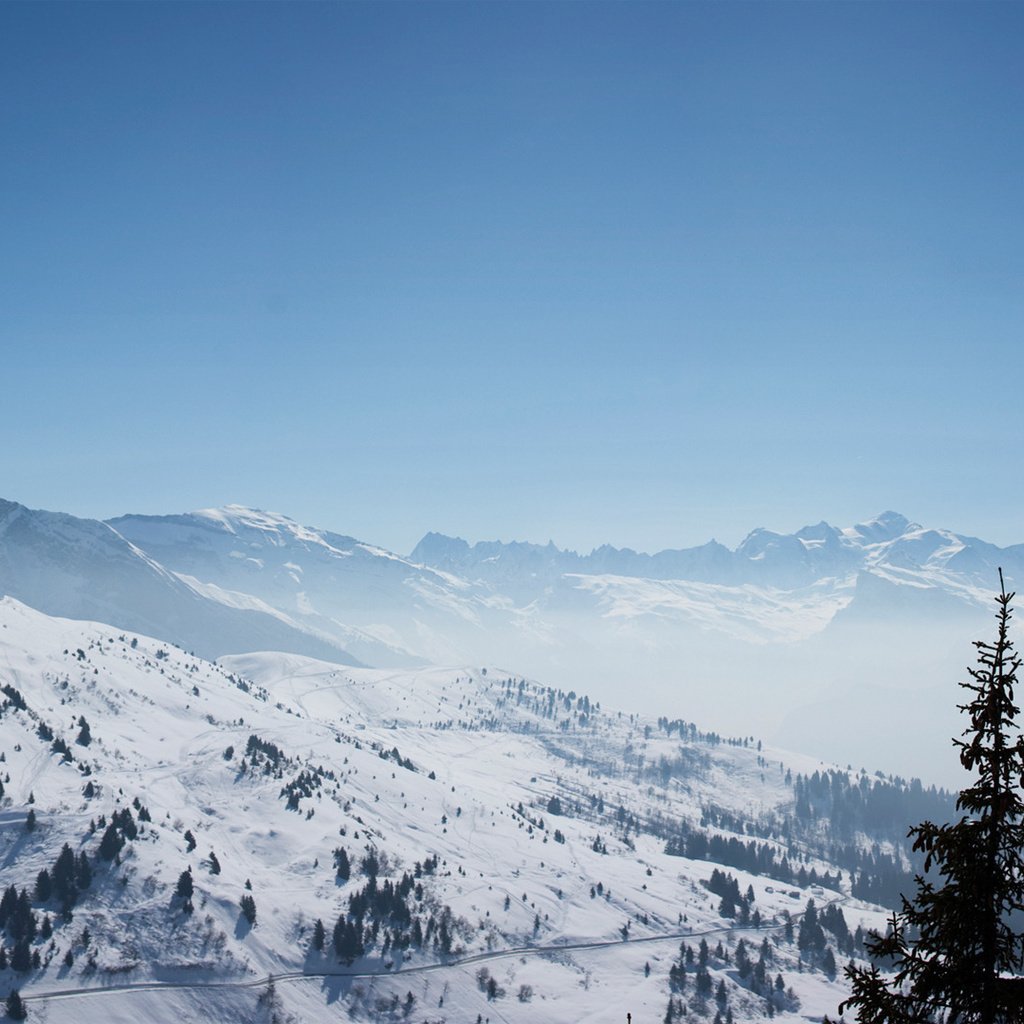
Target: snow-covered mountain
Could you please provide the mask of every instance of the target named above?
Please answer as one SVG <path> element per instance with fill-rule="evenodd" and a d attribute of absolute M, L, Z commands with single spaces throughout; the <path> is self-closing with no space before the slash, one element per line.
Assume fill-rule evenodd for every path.
<path fill-rule="evenodd" d="M 698 548 L 647 555 L 605 546 L 586 555 L 527 543 L 476 543 L 428 533 L 408 558 L 344 535 L 300 525 L 286 517 L 237 506 L 169 516 L 126 516 L 100 523 L 0 502 L 0 590 L 52 614 L 95 619 L 160 635 L 208 657 L 268 648 L 392 669 L 451 663 L 502 663 L 567 690 L 584 685 L 601 700 L 621 700 L 625 687 L 635 708 L 654 716 L 684 714 L 723 730 L 762 734 L 776 742 L 838 759 L 957 784 L 957 770 L 945 756 L 955 723 L 956 684 L 975 638 L 986 635 L 997 565 L 1013 580 L 1024 578 L 1024 545 L 1002 548 L 950 531 L 924 528 L 891 511 L 852 527 L 808 526 L 789 536 L 756 529 L 733 551 L 713 541 Z M 918 710 L 919 728 L 906 730 L 903 710 Z M 837 733 L 830 724 L 838 719 L 850 727 Z"/>
<path fill-rule="evenodd" d="M 327 531 L 302 526 L 283 516 L 236 506 L 171 516 L 125 516 L 109 521 L 110 527 L 213 599 L 240 604 L 248 594 L 311 629 L 331 637 L 362 660 L 381 667 L 406 667 L 431 662 L 459 660 L 479 654 L 480 643 L 466 644 L 466 636 L 481 637 L 505 631 L 514 615 L 509 604 L 488 587 L 470 584 L 457 576 L 416 564 L 373 545 Z"/>
<path fill-rule="evenodd" d="M 34 1020 L 63 1021 L 417 1021 L 608 1022 L 732 1014 L 735 1021 L 815 1019 L 834 1010 L 845 989 L 829 966 L 857 952 L 856 927 L 881 927 L 885 916 L 873 900 L 891 900 L 901 879 L 904 821 L 950 809 L 947 797 L 773 749 L 753 737 L 727 740 L 685 721 L 649 718 L 608 708 L 581 691 L 566 692 L 491 668 L 387 670 L 346 667 L 293 654 L 247 654 L 208 662 L 166 643 L 101 624 L 52 618 L 9 598 L 0 600 L 0 857 L 3 868 L 1 987 L 19 988 Z"/>
<path fill-rule="evenodd" d="M 781 591 L 797 590 L 831 580 L 850 579 L 863 571 L 915 585 L 947 588 L 966 600 L 976 599 L 978 590 L 989 592 L 998 565 L 1012 572 L 1024 572 L 1024 545 L 1003 548 L 946 530 L 927 529 L 890 510 L 867 522 L 841 529 L 822 522 L 785 535 L 759 528 L 752 531 L 734 551 L 712 540 L 698 547 L 647 554 L 603 545 L 586 556 L 549 546 L 522 543 L 480 542 L 471 545 L 463 540 L 429 532 L 410 554 L 410 560 L 470 578 L 522 586 L 525 580 L 550 581 L 566 576 L 610 576 L 734 586 L 752 584 Z"/>
<path fill-rule="evenodd" d="M 406 559 L 361 541 L 297 524 L 281 516 L 233 506 L 177 516 L 126 516 L 109 522 L 112 528 L 195 590 L 224 603 L 243 607 L 252 600 L 335 642 L 368 664 L 391 668 L 433 663 L 498 661 L 568 689 L 584 683 L 602 699 L 616 699 L 626 684 L 636 707 L 654 715 L 680 710 L 724 729 L 759 731 L 780 742 L 859 763 L 872 761 L 898 771 L 955 781 L 941 766 L 955 716 L 955 685 L 971 640 L 983 632 L 999 565 L 1013 578 L 1024 578 L 1024 545 L 1001 549 L 975 538 L 921 526 L 892 511 L 848 528 L 819 523 L 787 535 L 756 529 L 733 551 L 718 543 L 649 555 L 605 546 L 585 555 L 537 544 L 466 541 L 428 533 Z M 909 736 L 899 716 L 879 714 L 878 699 L 895 709 L 925 704 L 927 720 Z M 839 714 L 856 726 L 836 737 L 828 724 Z"/>
<path fill-rule="evenodd" d="M 354 660 L 339 643 L 301 628 L 276 609 L 250 597 L 236 602 L 209 596 L 202 585 L 192 585 L 154 560 L 105 523 L 30 508 L 0 499 L 0 595 L 9 595 L 49 614 L 108 622 L 122 628 L 158 635 L 207 657 L 266 648 L 297 652 L 351 664 Z"/>

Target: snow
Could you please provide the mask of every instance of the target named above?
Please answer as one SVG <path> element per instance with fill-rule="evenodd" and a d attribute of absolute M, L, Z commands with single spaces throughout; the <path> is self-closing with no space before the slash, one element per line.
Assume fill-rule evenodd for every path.
<path fill-rule="evenodd" d="M 555 1023 L 661 1019 L 668 996 L 667 971 L 681 940 L 778 936 L 778 928 L 743 933 L 717 915 L 717 900 L 701 886 L 714 865 L 665 855 L 663 842 L 644 832 L 625 837 L 612 812 L 619 804 L 693 823 L 707 802 L 737 811 L 784 806 L 793 798 L 780 767 L 811 773 L 820 762 L 767 747 L 705 747 L 708 769 L 664 786 L 638 779 L 635 757 L 674 756 L 680 745 L 639 717 L 593 706 L 585 727 L 569 711 L 548 719 L 532 705 L 545 688 L 496 668 L 436 667 L 400 671 L 346 667 L 296 654 L 269 652 L 224 657 L 215 665 L 161 642 L 96 623 L 51 618 L 7 597 L 0 601 L 0 681 L 22 693 L 30 711 L 7 708 L 0 718 L 0 746 L 9 778 L 0 822 L 0 857 L 7 881 L 29 886 L 65 842 L 93 857 L 97 877 L 68 924 L 56 920 L 49 966 L 18 981 L 35 1020 L 66 1021 L 270 1020 L 265 981 L 274 974 L 278 1016 L 283 1020 L 400 1020 L 391 1000 L 415 996 L 414 1020 L 465 1022 L 480 1015 L 516 1024 L 542 1017 Z M 449 905 L 460 924 L 452 962 L 430 949 L 364 956 L 349 967 L 308 949 L 312 923 L 319 916 L 329 931 L 362 877 L 336 882 L 331 851 L 340 844 L 356 860 L 369 845 L 387 856 L 392 879 L 430 854 L 440 857 L 439 871 L 424 882 L 428 901 Z M 771 880 L 734 872 L 767 920 L 801 908 L 808 898 L 843 900 L 849 923 L 881 924 L 879 909 L 856 906 L 843 892 L 801 892 L 796 901 Z M 151 816 L 114 866 L 97 862 L 89 823 L 138 797 Z M 778 1019 L 796 1021 L 835 1011 L 843 984 L 798 971 L 794 947 L 773 943 L 778 968 L 800 996 L 801 1009 Z M 239 770 L 248 736 L 277 744 L 293 762 L 280 779 Z M 280 796 L 287 778 L 317 765 L 335 774 L 293 811 Z M 195 912 L 186 916 L 172 897 L 178 874 L 193 870 Z M 37 734 L 38 718 L 67 740 L 76 763 L 64 763 Z M 257 908 L 256 927 L 247 928 L 237 906 L 248 879 Z M 490 1003 L 476 982 L 485 965 L 507 995 Z M 79 717 L 85 715 L 94 738 L 85 749 L 73 743 Z M 572 804 L 568 815 L 550 814 L 547 801 L 554 795 Z M 96 959 L 91 969 L 79 936 L 87 925 Z M 380 756 L 396 746 L 415 771 Z M 32 833 L 23 828 L 31 797 L 38 824 Z M 732 996 L 738 1011 L 751 1002 L 738 988 Z M 533 986 L 530 1002 L 517 999 L 521 985 Z M 589 794 L 602 798 L 607 813 L 594 811 Z M 61 966 L 67 948 L 76 950 L 72 968 Z M 185 830 L 196 835 L 196 850 L 186 850 Z M 91 800 L 82 794 L 87 780 L 97 789 Z M 730 972 L 713 964 L 714 983 Z M 210 873 L 211 849 L 223 870 Z M 520 680 L 528 700 L 515 703 Z M 593 849 L 598 834 L 609 852 Z M 0 984 L 16 982 L 8 969 Z"/>

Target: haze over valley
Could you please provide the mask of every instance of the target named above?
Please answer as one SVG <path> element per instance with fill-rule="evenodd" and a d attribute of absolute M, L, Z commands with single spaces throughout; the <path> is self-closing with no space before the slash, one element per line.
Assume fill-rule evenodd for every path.
<path fill-rule="evenodd" d="M 960 776 L 948 742 L 957 729 L 954 693 L 973 639 L 986 629 L 998 566 L 1013 580 L 1024 577 L 1024 545 L 1004 548 L 942 529 L 925 528 L 892 511 L 847 528 L 818 523 L 785 536 L 757 528 L 733 551 L 713 541 L 699 547 L 647 555 L 603 546 L 586 555 L 528 543 L 476 542 L 429 533 L 405 556 L 365 541 L 297 523 L 285 516 L 234 506 L 166 517 L 125 515 L 102 523 L 0 503 L 0 560 L 5 592 L 50 614 L 88 618 L 158 635 L 209 658 L 263 648 L 382 668 L 495 663 L 567 690 L 586 683 L 589 692 L 650 715 L 691 718 L 719 731 L 760 736 L 828 759 L 953 785 Z M 919 707 L 915 730 L 905 728 L 906 713 Z"/>

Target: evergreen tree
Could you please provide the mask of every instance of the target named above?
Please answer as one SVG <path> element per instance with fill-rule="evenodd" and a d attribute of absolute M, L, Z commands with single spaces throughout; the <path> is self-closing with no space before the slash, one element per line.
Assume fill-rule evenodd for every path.
<path fill-rule="evenodd" d="M 336 877 L 342 881 L 348 881 L 351 874 L 351 867 L 349 858 L 344 848 L 338 847 L 334 852 L 334 859 L 336 871 Z"/>
<path fill-rule="evenodd" d="M 28 940 L 23 938 L 16 942 L 13 948 L 10 959 L 10 965 L 13 970 L 21 973 L 28 972 L 31 968 L 31 952 Z"/>
<path fill-rule="evenodd" d="M 312 939 L 312 948 L 318 952 L 322 952 L 325 942 L 325 929 L 322 920 L 318 918 L 314 925 Z"/>
<path fill-rule="evenodd" d="M 17 989 L 12 989 L 9 994 L 6 1000 L 6 1013 L 9 1018 L 13 1020 L 24 1020 L 27 1016 L 27 1009 Z"/>
<path fill-rule="evenodd" d="M 80 716 L 78 723 L 80 730 L 76 739 L 76 743 L 83 746 L 89 746 L 91 742 L 91 733 L 90 728 L 84 716 Z"/>
<path fill-rule="evenodd" d="M 242 913 L 250 926 L 254 926 L 256 921 L 256 907 L 254 899 L 250 894 L 246 893 L 240 898 L 239 905 Z"/>
<path fill-rule="evenodd" d="M 803 916 L 800 922 L 798 934 L 798 948 L 802 951 L 807 951 L 812 953 L 822 951 L 826 945 L 826 941 L 823 928 L 819 922 L 816 906 L 813 899 L 809 899 Z"/>
<path fill-rule="evenodd" d="M 835 977 L 837 970 L 837 964 L 832 949 L 828 948 L 825 953 L 822 963 L 822 971 L 831 978 Z"/>
<path fill-rule="evenodd" d="M 1005 976 L 1019 970 L 1024 956 L 1024 935 L 1015 932 L 1010 915 L 1024 909 L 1024 802 L 1019 786 L 1024 775 L 1024 739 L 1017 729 L 1014 691 L 1021 662 L 1009 637 L 1013 593 L 1007 593 L 1000 569 L 996 642 L 976 641 L 977 665 L 969 670 L 970 681 L 960 684 L 971 696 L 960 708 L 970 720 L 956 745 L 963 767 L 977 777 L 958 797 L 959 821 L 939 826 L 928 820 L 910 829 L 915 849 L 925 854 L 925 874 L 933 867 L 941 882 L 917 875 L 914 899 L 902 898 L 902 910 L 892 915 L 887 935 L 870 937 L 865 943 L 872 958 L 892 963 L 893 977 L 883 976 L 876 965 L 846 967 L 853 994 L 840 1007 L 840 1013 L 853 1008 L 861 1024 L 1000 1024 L 1020 1019 L 1019 1009 L 1024 1003 L 1024 979 Z"/>
<path fill-rule="evenodd" d="M 193 879 L 190 870 L 186 869 L 179 876 L 176 887 L 175 896 L 179 897 L 186 900 L 191 898 L 194 892 Z"/>
<path fill-rule="evenodd" d="M 37 902 L 45 903 L 51 898 L 52 892 L 52 885 L 50 875 L 48 870 L 44 868 L 38 872 L 35 887 L 35 898 Z"/>
<path fill-rule="evenodd" d="M 86 853 L 83 849 L 79 855 L 75 869 L 75 879 L 78 889 L 82 890 L 86 889 L 90 886 L 92 878 L 92 869 Z"/>
<path fill-rule="evenodd" d="M 124 840 L 117 828 L 115 824 L 111 823 L 107 828 L 101 840 L 99 848 L 99 856 L 105 860 L 112 861 L 124 845 Z"/>
<path fill-rule="evenodd" d="M 359 957 L 363 955 L 364 949 L 362 938 L 362 932 L 359 922 L 348 918 L 344 914 L 340 915 L 333 932 L 333 941 L 337 958 L 349 964 Z"/>

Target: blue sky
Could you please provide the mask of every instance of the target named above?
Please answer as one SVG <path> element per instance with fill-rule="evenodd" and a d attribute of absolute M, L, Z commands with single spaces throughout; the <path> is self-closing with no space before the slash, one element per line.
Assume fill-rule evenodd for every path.
<path fill-rule="evenodd" d="M 35 506 L 100 517 L 245 502 L 405 551 L 428 529 L 477 538 L 548 540 L 581 550 L 605 542 L 648 550 L 718 539 L 733 545 L 755 525 L 787 531 L 822 518 L 845 524 L 891 507 L 919 520 L 1007 543 L 1024 541 L 1021 390 L 1024 259 L 1024 73 L 1019 56 L 1024 10 L 1020 4 L 576 4 L 3 4 L 0 8 L 0 352 L 3 360 L 0 495 Z"/>

